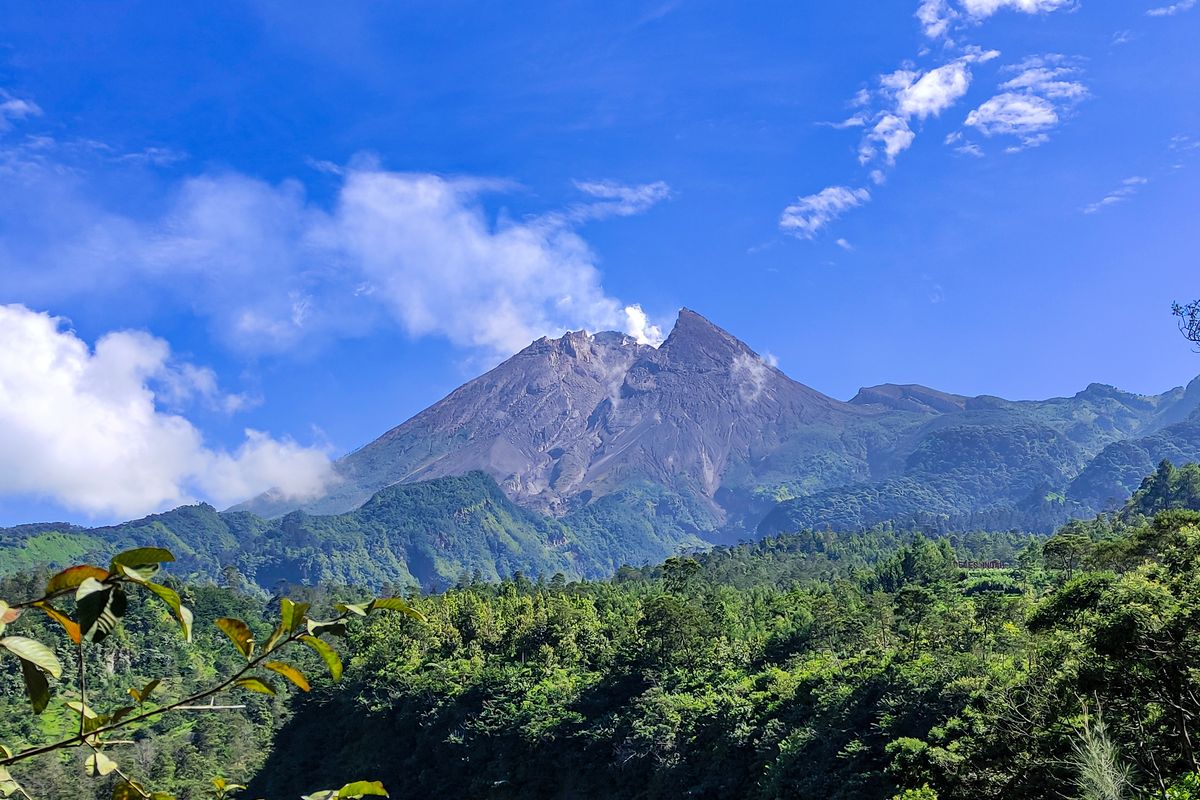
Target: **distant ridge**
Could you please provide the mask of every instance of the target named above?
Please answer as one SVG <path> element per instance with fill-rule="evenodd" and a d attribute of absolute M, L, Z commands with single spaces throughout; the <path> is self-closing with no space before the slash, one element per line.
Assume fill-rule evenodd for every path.
<path fill-rule="evenodd" d="M 968 397 L 914 384 L 885 384 L 863 388 L 849 402 L 838 401 L 788 377 L 737 338 L 694 311 L 683 308 L 667 339 L 656 349 L 617 332 L 571 332 L 555 339 L 544 337 L 424 411 L 337 462 L 340 483 L 323 496 L 300 505 L 266 494 L 236 507 L 272 518 L 296 509 L 323 514 L 350 511 L 387 486 L 479 470 L 491 476 L 512 500 L 533 510 L 570 521 L 585 512 L 591 522 L 619 506 L 625 519 L 643 494 L 678 498 L 680 512 L 661 525 L 676 535 L 728 541 L 755 533 L 779 502 L 806 508 L 788 524 L 867 526 L 911 510 L 904 498 L 924 497 L 927 513 L 944 520 L 982 515 L 1044 527 L 1069 516 L 1096 511 L 1096 494 L 1076 491 L 1067 502 L 1068 487 L 1106 447 L 1156 433 L 1186 420 L 1200 405 L 1200 380 L 1160 395 L 1142 396 L 1097 383 L 1069 398 L 1014 402 L 992 396 Z M 1153 439 L 1135 465 L 1121 464 L 1119 477 L 1088 480 L 1124 487 L 1166 444 Z"/>
<path fill-rule="evenodd" d="M 470 577 L 608 576 L 624 564 L 654 563 L 682 551 L 802 529 L 852 531 L 884 523 L 930 531 L 1006 530 L 1049 531 L 1070 517 L 1085 517 L 1120 503 L 1161 460 L 1200 461 L 1200 379 L 1159 395 L 1141 396 L 1096 383 L 1070 397 L 1018 402 L 992 396 L 967 397 L 909 383 L 866 387 L 844 403 L 791 379 L 734 336 L 685 308 L 667 339 L 656 349 L 617 332 L 574 332 L 540 340 L 335 464 L 340 482 L 322 496 L 301 505 L 267 494 L 220 513 L 206 505 L 187 506 L 120 525 L 91 529 L 45 523 L 0 530 L 0 573 L 103 559 L 123 546 L 166 545 L 178 555 L 177 573 L 222 580 L 238 575 L 269 591 L 279 580 L 438 589 Z"/>

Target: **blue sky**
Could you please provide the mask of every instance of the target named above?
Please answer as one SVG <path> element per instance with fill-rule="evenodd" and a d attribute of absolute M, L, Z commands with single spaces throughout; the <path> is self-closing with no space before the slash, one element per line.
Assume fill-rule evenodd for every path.
<path fill-rule="evenodd" d="M 328 459 L 367 442 L 535 337 L 579 328 L 620 327 L 652 339 L 690 306 L 776 359 L 790 376 L 841 399 L 874 382 L 918 382 L 953 392 L 1027 398 L 1072 394 L 1094 380 L 1149 394 L 1188 382 L 1200 366 L 1171 323 L 1169 303 L 1200 297 L 1200 9 L 1193 0 L 930 0 L 722 4 L 677 2 L 453 3 L 9 4 L 0 18 L 0 306 L 0 450 L 0 524 L 51 518 L 93 522 L 124 518 L 200 498 L 222 505 L 271 484 L 302 494 L 325 480 Z"/>

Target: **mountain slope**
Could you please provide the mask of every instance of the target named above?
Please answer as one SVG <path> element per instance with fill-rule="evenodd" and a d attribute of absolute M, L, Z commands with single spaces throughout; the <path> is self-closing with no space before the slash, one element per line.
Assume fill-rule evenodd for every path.
<path fill-rule="evenodd" d="M 698 538 L 719 542 L 796 526 L 861 528 L 888 519 L 936 518 L 940 524 L 1008 522 L 1045 529 L 1070 515 L 1095 512 L 1107 491 L 1123 496 L 1157 460 L 1156 454 L 1189 456 L 1186 446 L 1174 454 L 1168 444 L 1200 404 L 1200 380 L 1161 395 L 1141 396 L 1096 383 L 1071 397 L 1014 402 L 991 396 L 967 397 L 916 385 L 886 384 L 862 389 L 850 402 L 838 401 L 789 378 L 735 337 L 685 308 L 667 340 L 657 350 L 618 333 L 571 332 L 558 339 L 543 339 L 337 463 L 340 484 L 299 509 L 312 514 L 346 513 L 388 486 L 476 471 L 487 472 L 516 503 L 600 535 L 612 539 L 609 556 L 641 538 L 658 549 L 692 545 Z M 271 518 L 296 510 L 297 506 L 266 494 L 238 507 Z M 1111 463 L 1091 470 L 1106 475 L 1120 462 L 1120 479 L 1091 478 L 1087 471 L 1096 457 Z M 1145 456 L 1121 449 L 1126 442 L 1144 439 Z M 1096 481 L 1109 481 L 1103 488 L 1083 489 Z M 1062 498 L 1082 475 L 1085 483 Z"/>
<path fill-rule="evenodd" d="M 90 529 L 50 525 L 0 529 L 0 575 L 38 566 L 61 567 L 88 560 L 103 564 L 120 549 L 150 545 L 170 548 L 177 556 L 176 574 L 210 579 L 229 578 L 229 568 L 267 590 L 279 581 L 344 583 L 367 587 L 416 585 L 425 588 L 445 588 L 466 572 L 493 581 L 521 571 L 532 576 L 561 572 L 572 577 L 606 574 L 594 566 L 612 561 L 603 542 L 584 547 L 564 524 L 513 504 L 487 475 L 476 471 L 465 475 L 391 487 L 378 493 L 360 508 L 342 515 L 316 516 L 297 511 L 269 522 L 245 510 L 220 513 L 208 505 L 185 506 L 166 513 L 110 527 Z M 640 563 L 663 555 L 662 549 L 639 544 L 630 554 Z"/>
<path fill-rule="evenodd" d="M 510 497 L 528 507 L 558 515 L 633 484 L 649 482 L 700 503 L 707 518 L 701 525 L 710 530 L 723 524 L 727 511 L 715 497 L 727 473 L 753 473 L 752 464 L 784 458 L 790 475 L 796 462 L 809 463 L 808 476 L 819 476 L 833 458 L 843 465 L 816 483 L 829 486 L 865 471 L 861 453 L 849 452 L 839 433 L 849 420 L 879 413 L 835 400 L 790 379 L 729 334 L 685 308 L 669 338 L 657 350 L 617 333 L 570 333 L 557 340 L 542 339 L 393 430 L 338 462 L 341 483 L 325 496 L 300 507 L 313 513 L 336 513 L 352 509 L 384 486 L 481 469 L 494 477 Z M 275 517 L 295 507 L 267 495 L 238 507 Z"/>

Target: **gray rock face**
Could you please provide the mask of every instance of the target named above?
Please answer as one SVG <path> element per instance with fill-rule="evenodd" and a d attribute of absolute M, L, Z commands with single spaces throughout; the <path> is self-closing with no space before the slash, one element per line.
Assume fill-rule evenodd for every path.
<path fill-rule="evenodd" d="M 1095 383 L 1073 397 L 1014 402 L 991 396 L 969 398 L 916 385 L 882 385 L 862 389 L 849 403 L 835 400 L 789 378 L 737 339 L 694 312 L 683 309 L 668 339 L 657 349 L 615 332 L 571 332 L 558 339 L 540 339 L 492 370 L 335 464 L 341 481 L 325 495 L 299 507 L 313 514 L 347 513 L 387 486 L 482 471 L 493 477 L 509 497 L 529 509 L 563 517 L 606 496 L 624 493 L 626 507 L 650 507 L 628 495 L 656 486 L 679 498 L 702 518 L 689 530 L 721 541 L 749 534 L 778 503 L 790 503 L 798 512 L 786 518 L 818 526 L 829 520 L 859 519 L 865 525 L 919 508 L 948 509 L 960 515 L 1013 507 L 1040 509 L 1104 450 L 1110 464 L 1086 481 L 1097 486 L 1124 481 L 1162 447 L 1151 447 L 1131 465 L 1118 463 L 1123 450 L 1109 446 L 1169 428 L 1176 431 L 1200 403 L 1200 380 L 1157 396 L 1140 396 Z M 272 518 L 298 508 L 269 493 L 237 507 Z M 1091 510 L 1081 503 L 1041 517 Z"/>
<path fill-rule="evenodd" d="M 787 377 L 744 344 L 694 312 L 684 309 L 668 339 L 657 349 L 616 332 L 571 332 L 558 339 L 540 339 L 497 367 L 337 463 L 342 482 L 328 494 L 301 507 L 312 513 L 340 513 L 356 507 L 387 485 L 483 470 L 492 476 L 515 501 L 555 515 L 565 513 L 576 498 L 595 498 L 636 480 L 649 481 L 704 500 L 718 518 L 724 513 L 713 499 L 731 466 L 744 466 L 779 449 L 798 429 L 818 426 L 841 427 L 849 419 L 878 412 L 834 400 Z M 239 507 L 272 517 L 295 508 L 266 494 Z"/>

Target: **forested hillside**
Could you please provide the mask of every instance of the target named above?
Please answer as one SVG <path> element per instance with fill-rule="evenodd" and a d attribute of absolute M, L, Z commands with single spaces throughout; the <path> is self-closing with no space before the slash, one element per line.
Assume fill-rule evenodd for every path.
<path fill-rule="evenodd" d="M 1191 736 L 1200 711 L 1193 665 L 1200 652 L 1200 492 L 1200 469 L 1163 466 L 1119 515 L 1072 525 L 1043 544 L 1013 536 L 952 543 L 880 532 L 860 537 L 793 536 L 670 562 L 652 571 L 624 571 L 611 583 L 472 585 L 423 601 L 428 626 L 392 619 L 370 626 L 354 642 L 358 656 L 346 686 L 304 702 L 276 739 L 277 753 L 301 757 L 327 782 L 364 769 L 385 776 L 397 797 L 883 798 L 928 785 L 941 799 L 1077 797 L 1081 771 L 1071 755 L 1076 745 L 1098 735 L 1116 747 L 1115 770 L 1131 770 L 1122 797 L 1151 796 L 1198 767 Z M 299 787 L 273 771 L 254 788 L 282 796 Z M 965 570 L 956 562 L 993 560 L 1005 566 Z"/>
<path fill-rule="evenodd" d="M 464 575 L 449 591 L 414 599 L 428 622 L 399 617 L 373 618 L 346 641 L 351 657 L 340 685 L 315 680 L 313 693 L 287 701 L 250 694 L 244 710 L 171 716 L 131 737 L 138 767 L 185 798 L 199 798 L 203 777 L 218 769 L 235 781 L 252 779 L 248 796 L 286 797 L 367 774 L 383 781 L 393 797 L 602 798 L 889 798 L 928 786 L 921 798 L 1039 798 L 1077 795 L 1082 766 L 1074 748 L 1102 739 L 1113 775 L 1127 769 L 1130 783 L 1119 797 L 1151 798 L 1200 768 L 1190 736 L 1200 717 L 1200 682 L 1193 669 L 1200 652 L 1200 468 L 1163 463 L 1118 513 L 1068 525 L 1048 540 L 1022 533 L 958 534 L 938 540 L 884 526 L 861 534 L 800 533 L 668 560 L 657 567 L 623 567 L 610 581 L 578 582 L 557 574 L 536 581 L 520 574 L 499 584 Z M 176 697 L 220 667 L 221 647 L 176 645 L 168 612 L 149 606 L 128 618 L 122 632 L 89 651 L 108 676 L 94 691 L 115 704 L 123 690 L 162 670 L 182 676 L 162 690 Z M 23 710 L 20 682 L 10 668 L 0 682 L 0 743 L 33 742 L 62 730 L 70 715 L 54 707 L 34 723 Z M 275 602 L 229 589 L 175 584 L 201 619 L 236 613 L 264 635 Z M 97 787 L 83 779 L 73 754 L 17 775 L 43 797 L 90 797 Z M 320 607 L 360 593 L 353 589 L 280 587 Z M 6 579 L 0 596 L 28 596 L 41 582 L 29 576 Z M 9 627 L 48 627 L 27 615 Z M 170 645 L 137 646 L 139 636 Z"/>

